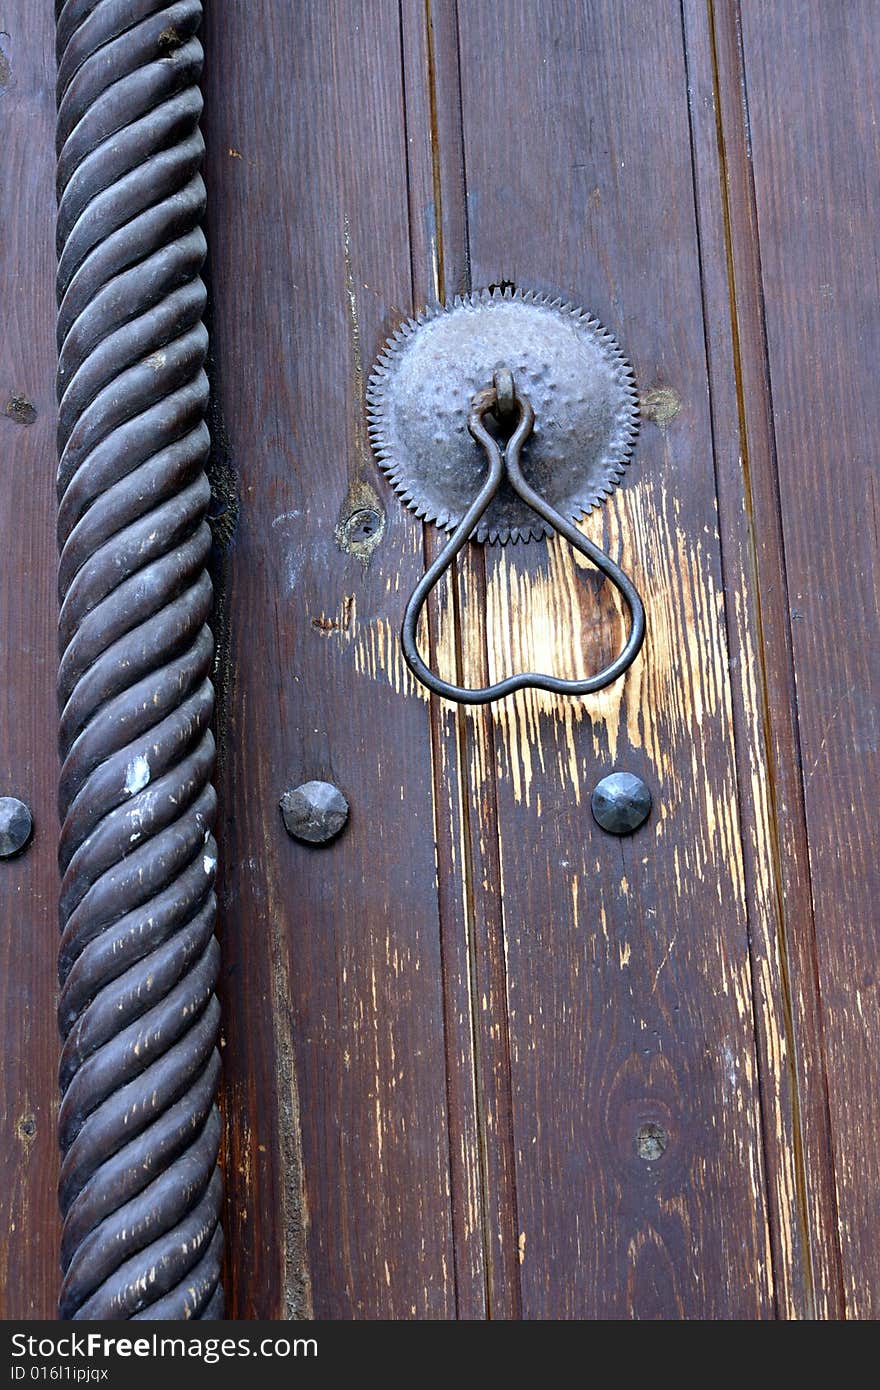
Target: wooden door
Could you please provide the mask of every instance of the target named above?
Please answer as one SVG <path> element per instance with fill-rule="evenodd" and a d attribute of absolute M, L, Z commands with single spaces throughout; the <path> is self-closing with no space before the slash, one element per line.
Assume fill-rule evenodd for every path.
<path fill-rule="evenodd" d="M 872 78 L 880 59 L 880 11 L 873 0 L 682 1 L 485 0 L 227 0 L 207 5 L 203 23 L 214 548 L 227 1309 L 234 1318 L 412 1319 L 875 1318 L 880 1310 L 877 916 L 877 566 L 878 132 Z M 647 605 L 648 641 L 630 673 L 600 694 L 575 700 L 529 690 L 479 709 L 430 698 L 405 667 L 397 635 L 406 598 L 443 540 L 404 509 L 371 457 L 365 414 L 366 379 L 382 342 L 414 309 L 474 288 L 509 285 L 584 304 L 615 334 L 635 366 L 643 426 L 624 484 L 582 527 L 632 575 Z M 0 21 L 0 109 L 4 118 L 0 463 L 0 792 L 27 800 L 37 828 L 27 852 L 0 865 L 3 1067 L 0 1283 L 5 1317 L 53 1316 L 57 1291 L 54 990 L 56 867 L 53 221 L 54 68 L 51 7 L 10 0 Z M 428 644 L 436 670 L 470 686 L 529 668 L 583 676 L 619 650 L 625 628 L 615 591 L 559 541 L 469 547 L 429 609 Z M 345 833 L 319 849 L 286 834 L 278 799 L 311 777 L 338 784 L 352 807 Z M 643 777 L 655 800 L 649 822 L 627 839 L 604 834 L 589 813 L 593 786 L 614 768 Z"/>

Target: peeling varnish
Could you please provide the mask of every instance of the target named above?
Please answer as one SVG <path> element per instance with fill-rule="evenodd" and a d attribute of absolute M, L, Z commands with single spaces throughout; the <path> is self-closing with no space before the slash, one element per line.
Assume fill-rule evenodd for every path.
<path fill-rule="evenodd" d="M 742 870 L 733 780 L 721 789 L 703 788 L 703 765 L 697 737 L 684 752 L 674 728 L 699 729 L 719 717 L 731 727 L 722 598 L 709 552 L 699 538 L 695 543 L 680 525 L 678 500 L 642 480 L 586 519 L 582 529 L 635 573 L 650 618 L 645 650 L 625 677 L 594 696 L 574 700 L 539 691 L 524 691 L 492 706 L 499 777 L 510 779 L 515 799 L 529 805 L 540 780 L 553 776 L 579 804 L 590 791 L 589 777 L 597 759 L 614 764 L 624 735 L 627 747 L 644 749 L 664 790 L 655 818 L 657 834 L 662 836 L 671 808 L 697 785 L 707 797 L 701 860 L 713 844 L 731 860 L 742 894 Z M 546 563 L 530 573 L 520 564 L 523 548 L 509 547 L 502 564 L 490 567 L 486 596 L 490 680 L 529 668 L 582 679 L 623 644 L 625 628 L 620 601 L 607 583 L 597 597 L 584 572 L 593 568 L 560 543 L 546 545 Z M 337 610 L 312 616 L 316 628 L 350 650 L 355 670 L 367 679 L 386 681 L 401 697 L 429 698 L 403 662 L 399 637 L 399 575 L 387 583 L 393 609 L 361 623 L 349 597 L 341 596 Z M 447 585 L 436 598 L 434 660 L 439 674 L 455 677 L 455 636 Z M 484 640 L 478 603 L 468 594 L 461 613 L 464 664 L 473 671 L 481 669 Z M 477 786 L 483 784 L 489 770 L 483 764 L 475 768 Z M 693 871 L 690 846 L 680 872 Z M 546 738 L 548 722 L 562 737 Z M 427 650 L 427 633 L 422 627 L 421 650 Z M 585 751 L 583 724 L 591 739 Z M 440 703 L 447 717 L 455 707 Z M 473 740 L 479 755 L 485 741 Z"/>
<path fill-rule="evenodd" d="M 781 1269 L 786 1272 L 794 1267 L 798 1219 L 802 1200 L 797 1169 L 798 1157 L 785 1122 L 787 1113 L 780 1104 L 770 1104 L 771 1098 L 784 1095 L 789 1085 L 797 1087 L 797 1077 L 790 1077 L 792 1062 L 786 1036 L 783 1015 L 778 1006 L 786 971 L 779 932 L 779 903 L 773 849 L 775 839 L 769 781 L 765 763 L 766 751 L 761 719 L 763 701 L 759 686 L 759 659 L 752 637 L 744 575 L 738 586 L 728 591 L 728 604 L 738 661 L 732 677 L 740 685 L 742 706 L 747 722 L 742 743 L 748 754 L 748 798 L 755 827 L 752 888 L 752 959 L 754 1008 L 758 1011 L 770 1086 L 765 1085 L 764 1121 L 773 1125 L 777 1156 L 769 1170 L 776 1189 L 777 1231 L 781 1254 Z M 827 1298 L 816 1288 L 813 1295 L 818 1298 L 817 1317 L 827 1312 Z M 821 1212 L 816 1204 L 811 1214 L 813 1229 L 821 1229 Z M 766 1229 L 766 1263 L 772 1268 L 769 1223 Z M 788 1304 L 788 1316 L 794 1316 L 794 1304 Z"/>
<path fill-rule="evenodd" d="M 518 1240 L 498 1209 L 498 1193 L 487 1171 L 487 1151 L 497 1147 L 498 1051 L 501 1028 L 498 1002 L 491 987 L 480 994 L 478 981 L 486 966 L 479 933 L 496 930 L 494 896 L 496 872 L 494 868 L 495 821 L 483 799 L 475 801 L 473 789 L 485 787 L 493 761 L 487 747 L 491 732 L 486 713 L 472 710 L 468 719 L 463 707 L 436 700 L 432 725 L 435 764 L 432 782 L 436 823 L 442 816 L 453 831 L 445 840 L 444 874 L 457 884 L 458 905 L 443 923 L 444 948 L 464 987 L 456 992 L 456 1018 L 453 1031 L 457 1042 L 459 1076 L 466 1077 L 470 1092 L 467 1120 L 455 1138 L 463 1212 L 462 1233 L 473 1277 L 484 1282 L 486 1305 L 491 1314 L 494 1259 L 503 1259 L 508 1240 Z M 432 665 L 447 678 L 472 688 L 486 683 L 485 660 L 478 643 L 459 646 L 460 614 L 466 610 L 482 612 L 481 566 L 473 550 L 462 555 L 429 604 L 430 634 L 423 625 L 420 642 Z M 488 903 L 491 921 L 480 920 Z M 427 547 L 427 558 L 433 558 L 431 545 Z"/>
<path fill-rule="evenodd" d="M 530 805 L 537 780 L 553 776 L 579 804 L 592 788 L 584 782 L 584 763 L 614 763 L 622 746 L 644 749 L 666 791 L 658 806 L 655 822 L 661 835 L 669 807 L 690 786 L 703 782 L 698 740 L 692 738 L 685 765 L 676 728 L 698 729 L 718 716 L 730 725 L 721 593 L 715 577 L 712 554 L 683 530 L 678 499 L 644 477 L 587 518 L 581 529 L 633 573 L 649 614 L 646 647 L 627 675 L 596 695 L 574 700 L 540 691 L 523 691 L 492 707 L 499 730 L 499 774 L 510 778 L 515 799 Z M 571 678 L 585 678 L 623 645 L 625 629 L 621 600 L 609 584 L 603 584 L 598 596 L 584 571 L 595 572 L 588 562 L 561 544 L 549 543 L 545 565 L 528 573 L 515 549 L 490 571 L 487 593 L 491 679 L 496 680 L 522 669 L 542 670 Z M 706 830 L 710 839 L 720 835 L 724 850 L 735 853 L 738 837 L 732 811 L 735 799 L 732 780 L 721 803 L 710 797 Z M 557 738 L 546 738 L 548 722 L 556 726 Z M 590 740 L 585 749 L 583 724 L 588 727 Z"/>
<path fill-rule="evenodd" d="M 492 705 L 498 776 L 509 781 L 515 800 L 529 806 L 548 777 L 580 806 L 589 798 L 597 765 L 613 765 L 623 748 L 644 749 L 661 791 L 651 826 L 661 840 L 682 801 L 700 797 L 701 814 L 692 817 L 700 838 L 675 847 L 673 862 L 679 891 L 710 862 L 727 864 L 731 881 L 716 875 L 719 906 L 728 904 L 730 891 L 744 904 L 745 892 L 734 771 L 706 780 L 699 732 L 719 722 L 733 740 L 723 600 L 716 574 L 714 518 L 708 544 L 685 531 L 679 498 L 660 481 L 643 478 L 618 492 L 582 523 L 582 530 L 633 573 L 648 612 L 648 637 L 642 653 L 625 677 L 595 695 L 574 700 L 530 689 Z M 525 569 L 525 547 L 507 546 L 502 562 L 490 565 L 485 589 L 490 679 L 495 681 L 518 670 L 539 670 L 582 679 L 623 645 L 625 626 L 621 600 L 607 582 L 596 592 L 593 567 L 565 546 L 552 541 L 543 548 L 544 564 Z M 313 618 L 321 631 L 350 653 L 355 670 L 367 679 L 386 681 L 402 698 L 429 698 L 403 662 L 399 638 L 399 572 L 387 580 L 389 610 L 361 623 L 350 596 L 342 595 L 337 610 Z M 440 587 L 435 602 L 433 657 L 437 671 L 448 679 L 456 677 L 455 636 L 448 584 Z M 485 664 L 478 596 L 466 589 L 462 609 L 462 658 L 472 676 Z M 472 738 L 471 790 L 476 794 L 487 782 L 486 739 Z M 440 701 L 445 718 L 453 718 L 455 707 Z M 464 715 L 474 725 L 476 713 L 468 708 Z M 422 650 L 427 651 L 427 631 L 422 627 Z"/>
<path fill-rule="evenodd" d="M 299 1087 L 291 1010 L 291 1002 L 295 997 L 289 974 L 288 948 L 283 927 L 285 917 L 272 872 L 265 874 L 266 907 L 265 922 L 271 938 L 271 1023 L 275 1058 L 280 1184 L 280 1222 L 282 1262 L 281 1316 L 286 1320 L 313 1319 L 312 1287 L 307 1257 L 309 1218 L 302 1153 Z M 253 1190 L 249 1173 L 244 1191 L 250 1194 Z M 276 861 L 268 851 L 264 862 L 269 866 Z M 246 1162 L 250 1164 L 251 1143 Z"/>
<path fill-rule="evenodd" d="M 686 903 L 696 880 L 708 884 L 721 910 L 745 917 L 745 888 L 733 750 L 733 728 L 723 594 L 719 583 L 716 520 L 711 513 L 698 533 L 684 522 L 682 505 L 673 488 L 655 476 L 629 484 L 584 522 L 581 529 L 632 573 L 649 613 L 647 645 L 628 675 L 601 693 L 578 701 L 527 690 L 484 711 L 467 710 L 466 767 L 451 768 L 454 739 L 440 739 L 444 770 L 438 785 L 461 785 L 477 805 L 494 778 L 508 785 L 514 800 L 533 808 L 556 793 L 586 808 L 597 766 L 611 765 L 629 749 L 643 750 L 656 788 L 655 814 L 645 833 L 646 851 L 667 836 L 676 900 Z M 592 567 L 561 543 L 544 546 L 542 564 L 532 563 L 540 548 L 511 547 L 488 554 L 486 597 L 489 667 L 486 671 L 480 592 L 473 582 L 462 583 L 460 660 L 468 683 L 496 680 L 519 669 L 541 670 L 575 678 L 588 674 L 621 647 L 626 629 L 620 602 L 608 583 L 597 589 Z M 742 1030 L 719 1074 L 719 1102 L 751 1118 L 731 1127 L 754 1192 L 762 1191 L 761 1158 L 754 1118 L 756 1083 L 753 1055 L 739 1044 L 753 1028 L 752 984 L 747 950 L 729 953 L 723 934 L 706 953 L 707 987 L 730 998 Z M 387 607 L 364 622 L 341 603 L 331 618 L 329 639 L 364 679 L 388 683 L 401 697 L 428 698 L 403 664 L 398 629 L 405 600 L 400 578 L 409 568 L 402 562 L 386 582 Z M 610 939 L 606 907 L 588 873 L 571 875 L 573 927 L 596 921 L 592 951 L 613 951 L 618 968 L 630 978 L 630 943 Z M 436 671 L 456 678 L 456 644 L 449 589 L 442 586 L 434 602 L 432 658 Z M 658 923 L 657 953 L 646 988 L 653 994 L 674 967 L 676 936 L 664 940 Z M 763 819 L 769 814 L 756 741 L 752 743 L 754 794 Z M 468 1194 L 468 1224 L 473 1231 L 479 1219 L 476 1182 Z M 712 759 L 708 777 L 703 734 L 716 750 L 726 745 L 732 756 Z M 453 839 L 451 869 L 462 876 L 465 846 Z M 443 728 L 452 731 L 456 708 L 439 701 Z M 436 814 L 461 822 L 460 805 L 437 805 Z M 761 866 L 761 898 L 772 894 L 770 867 Z M 785 1064 L 784 1039 L 775 1035 L 775 1066 Z M 516 1062 L 522 1024 L 512 1029 L 511 1052 Z M 753 652 L 744 661 L 744 680 L 753 685 Z M 518 871 L 507 864 L 502 834 L 502 881 Z M 764 1227 L 764 1273 L 770 1269 L 769 1233 Z M 495 765 L 485 729 L 494 722 Z M 739 626 L 741 595 L 731 594 Z M 689 827 L 688 838 L 679 837 L 683 818 Z M 430 648 L 423 628 L 421 650 Z M 464 1166 L 473 1173 L 472 1153 Z"/>
<path fill-rule="evenodd" d="M 349 458 L 349 481 L 353 484 L 358 481 L 361 467 L 371 457 L 365 425 L 365 386 L 359 312 L 354 272 L 350 221 L 346 214 L 343 229 L 343 244 L 346 292 L 349 320 L 349 342 L 353 373 L 353 398 L 352 402 L 355 442 L 354 456 Z"/>
<path fill-rule="evenodd" d="M 357 614 L 357 598 L 355 593 L 344 593 L 337 611 L 331 615 L 322 610 L 320 614 L 312 617 L 311 622 L 312 628 L 321 635 L 326 637 L 337 635 L 349 642 L 355 637 Z"/>
<path fill-rule="evenodd" d="M 724 912 L 746 923 L 746 897 L 736 778 L 730 677 L 714 515 L 697 533 L 691 521 L 685 526 L 680 499 L 659 478 L 644 478 L 625 488 L 581 527 L 633 576 L 649 613 L 647 646 L 625 678 L 596 696 L 570 701 L 541 692 L 524 691 L 494 707 L 499 782 L 506 780 L 514 800 L 531 807 L 565 797 L 583 807 L 597 772 L 637 748 L 646 755 L 655 792 L 655 814 L 644 833 L 643 865 L 664 836 L 675 903 L 686 905 L 700 881 Z M 496 680 L 517 670 L 543 670 L 577 678 L 594 670 L 622 646 L 626 624 L 615 591 L 584 582 L 587 562 L 551 542 L 544 565 L 518 565 L 524 552 L 511 549 L 488 568 L 490 678 Z M 763 1191 L 755 1061 L 747 1041 L 753 1036 L 753 1002 L 750 961 L 745 941 L 731 953 L 729 935 L 715 934 L 700 958 L 689 952 L 689 970 L 705 968 L 707 989 L 730 1000 L 731 1031 L 718 1060 L 718 1104 L 743 1118 L 724 1127 L 736 1144 L 736 1158 L 755 1194 Z M 572 875 L 572 919 L 596 924 L 590 937 L 593 960 L 602 954 L 632 981 L 635 963 L 628 939 L 610 938 L 599 863 L 593 878 L 588 861 L 582 882 Z M 664 934 L 663 923 L 655 919 L 650 974 L 633 999 L 634 1010 L 675 987 L 663 982 L 675 968 L 679 907 Z M 760 1257 L 757 1279 L 767 1288 L 772 1267 L 768 1228 L 756 1205 L 753 1238 Z M 502 887 L 514 884 L 520 871 L 516 853 L 502 836 Z M 547 1021 L 531 1019 L 527 1032 L 529 1050 L 546 1044 Z M 662 1236 L 649 1228 L 634 1236 L 633 1257 L 647 1240 L 662 1246 Z M 556 999 L 554 1028 L 565 1025 L 570 1000 Z M 624 873 L 608 888 L 613 897 L 628 896 Z M 686 1221 L 690 1187 L 675 1198 Z M 522 1023 L 511 1038 L 514 1054 L 522 1037 Z M 688 1182 L 698 1191 L 701 1177 L 695 1169 Z M 631 889 L 636 905 L 642 892 L 640 880 Z M 707 758 L 703 736 L 716 752 Z M 571 958 L 576 979 L 579 961 Z"/>
<path fill-rule="evenodd" d="M 0 1242 L 0 1287 L 7 1287 L 11 1276 L 10 1263 L 15 1263 L 15 1257 L 21 1242 L 31 1239 L 35 1225 L 32 1207 L 33 1183 L 29 1181 L 28 1169 L 32 1161 L 38 1161 L 38 1156 L 32 1157 L 42 1122 L 38 1125 L 37 1115 L 29 1096 L 25 1093 L 20 1098 L 17 1105 L 11 1102 L 6 1112 L 18 1149 L 18 1160 L 9 1169 L 11 1180 L 4 1191 L 0 1193 L 0 1220 L 5 1224 L 6 1238 Z M 30 1042 L 30 1019 L 26 1012 L 21 1044 L 26 1052 Z M 50 1121 L 54 1125 L 57 1121 L 57 1100 L 53 1103 Z M 12 1118 L 15 1109 L 18 1113 Z"/>

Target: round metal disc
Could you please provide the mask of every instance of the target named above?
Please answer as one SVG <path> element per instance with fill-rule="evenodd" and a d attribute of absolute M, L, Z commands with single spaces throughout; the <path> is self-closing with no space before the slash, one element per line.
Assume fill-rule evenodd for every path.
<path fill-rule="evenodd" d="M 522 469 L 529 483 L 564 516 L 575 521 L 607 497 L 631 457 L 638 426 L 637 398 L 632 371 L 612 335 L 584 310 L 525 291 L 481 291 L 443 306 L 433 306 L 407 322 L 389 339 L 371 374 L 367 394 L 370 435 L 379 463 L 403 499 L 417 515 L 451 531 L 461 518 L 487 476 L 485 452 L 470 436 L 466 421 L 475 392 L 491 385 L 495 371 L 507 366 L 534 408 L 536 423 L 522 450 Z M 478 526 L 475 539 L 496 541 L 538 538 L 550 529 L 504 482 Z M 500 434 L 489 415 L 486 424 Z"/>

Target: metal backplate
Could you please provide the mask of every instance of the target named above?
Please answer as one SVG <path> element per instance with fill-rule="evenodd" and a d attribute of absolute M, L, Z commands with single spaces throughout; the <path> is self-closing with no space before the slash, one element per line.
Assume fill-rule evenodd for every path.
<path fill-rule="evenodd" d="M 534 428 L 522 451 L 522 470 L 529 483 L 566 517 L 576 521 L 605 498 L 621 477 L 631 455 L 638 428 L 637 398 L 632 371 L 612 335 L 584 310 L 528 291 L 482 290 L 443 306 L 433 306 L 403 324 L 387 343 L 371 374 L 367 395 L 370 436 L 381 466 L 407 505 L 421 517 L 449 530 L 461 519 L 486 477 L 486 456 L 467 431 L 467 416 L 474 393 L 492 384 L 494 371 L 507 366 L 531 401 L 535 414 Z M 550 530 L 505 482 L 477 527 L 474 539 L 496 541 L 537 539 Z"/>

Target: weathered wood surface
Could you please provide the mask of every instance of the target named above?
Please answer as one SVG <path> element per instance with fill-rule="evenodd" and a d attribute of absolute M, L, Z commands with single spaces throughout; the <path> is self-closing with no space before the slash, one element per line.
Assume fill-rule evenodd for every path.
<path fill-rule="evenodd" d="M 826 1088 L 813 953 L 813 922 L 794 699 L 787 601 L 763 329 L 762 288 L 745 114 L 736 5 L 708 6 L 701 0 L 685 0 L 684 15 L 710 395 L 731 656 L 731 670 L 746 884 L 749 903 L 756 1023 L 762 1067 L 762 1104 L 778 1316 L 837 1316 L 842 1308 L 835 1236 Z"/>
<path fill-rule="evenodd" d="M 389 498 L 370 458 L 362 396 L 378 338 L 411 304 L 405 137 L 401 113 L 399 17 L 396 4 L 290 7 L 238 1 L 215 8 L 207 31 L 206 125 L 216 397 L 239 494 L 239 515 L 223 595 L 231 637 L 219 683 L 227 683 L 220 827 L 226 844 L 220 902 L 232 934 L 222 990 L 227 1076 L 230 1290 L 240 1316 L 314 1313 L 326 1317 L 450 1317 L 455 1308 L 442 968 L 435 861 L 431 731 L 426 708 L 398 658 L 397 615 L 422 566 L 422 534 Z M 282 792 L 313 776 L 338 782 L 352 803 L 351 825 L 331 850 L 306 848 L 287 837 L 277 806 Z M 359 512 L 376 513 L 373 535 L 359 540 Z"/>
<path fill-rule="evenodd" d="M 880 770 L 880 641 L 878 601 L 880 499 L 877 462 L 880 415 L 876 365 L 880 341 L 877 228 L 880 223 L 880 135 L 875 75 L 880 61 L 880 11 L 873 0 L 857 0 L 842 6 L 749 0 L 743 7 L 744 70 L 766 314 L 767 355 L 784 540 L 816 941 L 845 1311 L 850 1318 L 880 1317 L 880 1160 L 875 1139 L 880 1123 L 880 987 L 877 961 L 880 918 L 880 834 L 876 810 Z"/>
<path fill-rule="evenodd" d="M 722 4 L 510 3 L 499 9 L 480 0 L 375 0 L 310 6 L 231 0 L 209 7 L 204 29 L 218 592 L 222 982 L 229 1312 L 236 1317 L 875 1317 L 880 1292 L 875 1144 L 879 1038 L 873 958 L 878 834 L 870 812 L 876 773 L 876 540 L 869 473 L 878 426 L 873 374 L 877 134 L 868 90 L 880 25 L 870 0 L 839 8 L 787 0 Z M 649 608 L 646 651 L 623 683 L 586 702 L 530 694 L 467 713 L 425 698 L 403 668 L 396 635 L 406 596 L 439 540 L 399 507 L 369 457 L 362 412 L 364 379 L 383 336 L 424 300 L 502 279 L 573 297 L 599 314 L 634 360 L 647 418 L 627 481 L 586 529 L 633 573 Z M 54 640 L 51 19 L 13 2 L 3 21 L 13 80 L 0 89 L 7 125 L 2 286 L 15 311 L 1 345 L 2 387 L 35 401 L 32 426 L 1 417 L 0 526 L 10 566 L 30 582 L 2 587 L 0 773 L 34 805 L 39 835 L 25 858 L 0 867 L 4 1037 L 2 1175 L 16 1230 L 0 1236 L 3 1312 L 51 1316 L 55 1298 L 54 1119 Z M 438 669 L 476 683 L 529 663 L 572 675 L 605 661 L 622 636 L 614 598 L 557 545 L 469 552 L 429 615 Z M 352 800 L 351 826 L 330 850 L 307 850 L 286 837 L 276 803 L 283 790 L 312 775 L 337 780 Z M 643 774 L 656 795 L 655 817 L 629 842 L 603 837 L 588 814 L 591 786 L 613 764 Z M 378 515 L 370 537 L 349 519 L 364 510 Z"/>
<path fill-rule="evenodd" d="M 362 928 L 358 952 L 367 957 L 371 925 L 388 909 L 372 895 L 406 846 L 415 870 L 413 823 L 438 836 L 439 920 L 433 868 L 421 870 L 422 899 L 403 933 L 438 919 L 444 984 L 457 1311 L 463 1316 L 770 1316 L 775 1308 L 757 1090 L 753 1001 L 718 537 L 685 66 L 680 24 L 666 5 L 617 27 L 610 8 L 588 20 L 578 5 L 550 17 L 537 6 L 512 6 L 505 20 L 538 119 L 517 127 L 520 87 L 496 61 L 490 8 L 463 6 L 457 35 L 448 6 L 403 7 L 403 110 L 406 114 L 412 287 L 399 272 L 391 228 L 375 265 L 376 222 L 400 209 L 394 137 L 403 138 L 401 90 L 393 91 L 394 22 L 344 6 L 348 46 L 368 44 L 350 70 L 359 92 L 332 112 L 329 152 L 306 104 L 302 144 L 273 79 L 260 109 L 236 104 L 229 75 L 213 112 L 213 207 L 243 209 L 225 229 L 223 259 L 234 265 L 252 228 L 281 219 L 256 191 L 296 208 L 287 263 L 262 245 L 276 297 L 261 292 L 262 263 L 244 281 L 214 267 L 221 400 L 235 467 L 241 467 L 244 400 L 265 399 L 272 424 L 250 438 L 244 468 L 262 483 L 247 491 L 231 560 L 230 619 L 281 603 L 283 589 L 255 600 L 252 586 L 284 556 L 268 511 L 299 508 L 310 520 L 295 593 L 280 618 L 271 694 L 263 673 L 234 660 L 230 720 L 251 704 L 254 733 L 238 723 L 226 755 L 239 761 L 238 804 L 256 805 L 249 760 L 299 725 L 304 749 L 332 723 L 331 745 L 289 769 L 297 777 L 334 769 L 343 784 L 347 741 L 369 721 L 375 762 L 399 758 L 433 727 L 435 813 L 418 812 L 429 764 L 408 771 L 406 831 L 383 816 L 382 836 L 353 817 L 349 839 L 323 858 L 294 850 L 299 901 L 278 899 L 294 1000 L 309 1001 L 316 987 L 310 952 L 329 967 L 340 899 Z M 629 483 L 591 529 L 636 572 L 652 611 L 652 641 L 631 681 L 583 706 L 527 695 L 486 714 L 431 708 L 402 672 L 395 630 L 405 596 L 402 556 L 422 552 L 422 538 L 363 457 L 355 425 L 363 373 L 383 336 L 416 302 L 467 286 L 505 279 L 572 294 L 600 314 L 632 353 L 652 412 Z M 439 663 L 475 678 L 504 662 L 567 670 L 580 647 L 584 668 L 600 662 L 620 638 L 620 615 L 559 546 L 466 559 L 456 602 L 440 599 L 431 627 Z M 321 1171 L 304 1155 L 311 1232 L 305 1243 L 316 1311 L 336 1313 L 353 1297 L 346 1231 L 316 1221 L 308 1173 L 324 1199 L 346 1176 L 324 1152 Z M 653 826 L 627 845 L 601 836 L 587 812 L 592 783 L 615 761 L 648 775 L 659 801 Z M 321 532 L 321 508 L 335 525 L 349 462 L 380 492 L 387 517 L 381 543 L 348 589 L 345 558 Z M 347 1143 L 353 1129 L 381 1193 L 389 1099 L 369 1058 L 361 1081 L 380 1102 L 370 1117 L 337 1103 L 333 1122 Z M 324 1141 L 327 1058 L 309 1037 L 294 1032 L 300 1100 L 322 1085 L 302 1111 L 304 1149 Z M 389 1255 L 390 1292 L 376 1288 L 375 1313 L 404 1305 L 395 1292 L 410 1276 L 415 1225 Z M 308 438 L 321 477 L 284 474 L 259 449 Z M 303 291 L 290 297 L 297 346 L 289 360 L 265 343 L 286 303 L 287 276 Z M 284 129 L 285 158 L 267 173 L 250 129 Z M 289 855 L 269 796 L 263 872 Z M 241 564 L 246 508 L 263 518 L 251 533 L 267 560 Z M 250 33 L 225 14 L 234 34 L 216 63 L 243 59 Z M 282 670 L 309 676 L 304 704 L 277 689 Z M 309 235 L 325 259 L 310 277 L 295 262 Z M 226 345 L 239 340 L 238 358 L 262 369 L 227 378 Z M 316 35 L 284 54 L 302 76 Z M 347 1007 L 339 977 L 325 981 L 338 1020 Z M 357 337 L 347 343 L 336 324 L 357 307 Z M 623 87 L 607 76 L 635 60 L 638 80 Z M 248 985 L 236 972 L 228 1028 Z M 662 89 L 667 116 L 661 127 L 649 117 Z M 391 813 L 395 778 L 379 803 Z"/>
<path fill-rule="evenodd" d="M 524 56 L 532 117 L 518 123 L 522 92 L 502 62 L 486 62 L 494 30 L 490 6 L 465 7 L 460 17 L 471 275 L 477 284 L 505 281 L 570 294 L 606 322 L 630 354 L 648 407 L 637 454 L 625 483 L 585 529 L 632 573 L 651 617 L 645 652 L 627 678 L 593 699 L 568 703 L 529 693 L 497 706 L 497 789 L 508 980 L 524 1316 L 537 1317 L 762 1317 L 773 1307 L 754 1041 L 754 1020 L 706 372 L 684 61 L 679 15 L 669 5 L 586 7 L 574 4 L 510 6 L 504 45 Z M 564 547 L 552 546 L 486 553 L 491 675 L 514 669 L 592 670 L 621 644 L 621 617 L 610 586 L 594 583 Z M 630 840 L 613 840 L 593 825 L 587 805 L 595 781 L 614 766 L 638 772 L 653 789 L 656 811 L 647 827 Z M 665 93 L 663 123 L 650 116 L 660 90 Z"/>
<path fill-rule="evenodd" d="M 0 14 L 0 123 L 3 133 L 0 166 L 0 318 L 0 794 L 17 795 L 31 807 L 35 828 L 32 844 L 20 858 L 0 862 L 0 1228 L 0 1317 L 54 1317 L 58 1291 L 57 1140 L 56 1136 L 58 1035 L 55 1023 L 57 927 L 57 781 L 55 673 L 57 662 L 55 505 L 54 166 L 55 97 L 54 22 L 51 5 L 34 5 L 31 0 L 9 0 Z"/>

